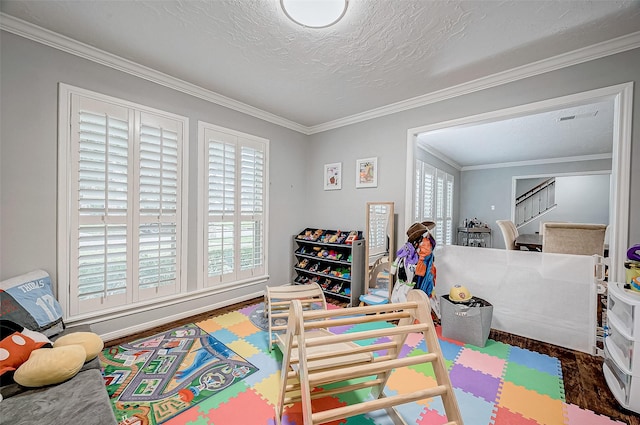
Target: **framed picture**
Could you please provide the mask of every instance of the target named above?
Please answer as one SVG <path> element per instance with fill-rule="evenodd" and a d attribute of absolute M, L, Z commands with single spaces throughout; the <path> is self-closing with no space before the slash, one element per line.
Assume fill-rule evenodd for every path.
<path fill-rule="evenodd" d="M 342 186 L 342 178 L 341 163 L 333 163 L 329 164 L 324 164 L 324 190 L 340 190 Z"/>
<path fill-rule="evenodd" d="M 377 157 L 370 158 L 360 159 L 356 161 L 356 188 L 377 187 L 377 180 L 378 172 L 377 161 Z"/>

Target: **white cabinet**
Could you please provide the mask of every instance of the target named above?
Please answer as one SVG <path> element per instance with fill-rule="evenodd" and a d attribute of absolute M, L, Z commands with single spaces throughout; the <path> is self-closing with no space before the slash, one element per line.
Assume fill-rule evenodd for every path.
<path fill-rule="evenodd" d="M 640 293 L 624 289 L 624 285 L 620 283 L 609 283 L 608 288 L 607 323 L 608 327 L 605 336 L 604 348 L 605 356 L 603 371 L 606 381 L 614 396 L 621 406 L 629 410 L 640 413 Z"/>

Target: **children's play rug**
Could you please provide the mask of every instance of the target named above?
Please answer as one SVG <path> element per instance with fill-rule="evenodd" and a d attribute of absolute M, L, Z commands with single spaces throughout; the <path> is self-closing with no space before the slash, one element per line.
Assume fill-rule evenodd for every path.
<path fill-rule="evenodd" d="M 274 404 L 278 397 L 281 354 L 276 347 L 269 353 L 262 303 L 193 324 L 187 325 L 124 345 L 105 349 L 100 356 L 104 369 L 105 380 L 119 424 L 218 425 L 251 425 L 274 424 Z M 440 337 L 440 342 L 465 425 L 601 425 L 624 424 L 565 402 L 561 366 L 558 359 L 491 340 L 482 348 L 463 344 Z M 436 385 L 430 364 L 394 370 L 385 391 L 389 396 Z M 446 422 L 441 398 L 436 398 L 402 405 L 397 408 L 408 424 L 442 425 Z M 382 410 L 335 422 L 349 425 L 362 424 L 393 424 Z M 416 334 L 406 341 L 401 357 L 422 354 L 426 348 L 421 335 Z M 285 408 L 284 425 L 303 425 L 300 403 Z M 350 395 L 322 398 L 323 403 L 347 405 Z M 345 333 L 352 329 L 339 329 Z"/>

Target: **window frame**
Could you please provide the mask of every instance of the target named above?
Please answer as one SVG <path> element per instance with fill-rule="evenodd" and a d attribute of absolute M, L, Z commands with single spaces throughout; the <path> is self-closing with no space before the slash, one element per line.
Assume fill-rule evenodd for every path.
<path fill-rule="evenodd" d="M 245 287 L 268 280 L 269 251 L 268 246 L 269 236 L 269 140 L 256 136 L 202 121 L 198 121 L 198 180 L 197 237 L 197 284 L 199 289 L 212 289 L 216 291 L 222 291 Z M 208 131 L 212 131 L 223 134 L 227 142 L 234 141 L 236 148 L 235 152 L 236 158 L 234 163 L 238 164 L 241 158 L 241 146 L 262 146 L 264 154 L 263 193 L 263 211 L 262 215 L 263 231 L 263 265 L 259 274 L 255 274 L 239 271 L 240 263 L 240 225 L 243 214 L 240 208 L 240 180 L 236 179 L 235 185 L 236 191 L 234 195 L 236 208 L 234 213 L 235 217 L 234 222 L 239 225 L 234 231 L 234 236 L 238 241 L 234 246 L 238 250 L 235 256 L 236 262 L 235 276 L 231 277 L 222 275 L 218 282 L 211 282 L 207 272 L 208 264 L 208 236 L 209 214 L 208 181 L 209 159 L 206 135 Z M 240 169 L 236 168 L 236 174 L 240 175 Z"/>
<path fill-rule="evenodd" d="M 187 295 L 188 200 L 189 196 L 188 184 L 189 166 L 188 150 L 189 142 L 189 118 L 114 97 L 62 83 L 58 84 L 58 182 L 57 195 L 58 199 L 57 240 L 58 255 L 57 262 L 57 297 L 63 309 L 65 321 L 71 322 L 90 318 L 116 314 L 129 310 L 155 305 L 175 296 Z M 172 120 L 178 123 L 180 144 L 179 149 L 179 204 L 176 214 L 176 225 L 181 228 L 176 243 L 177 254 L 175 291 L 167 295 L 161 290 L 151 298 L 144 297 L 138 287 L 130 278 L 137 275 L 139 264 L 138 252 L 133 253 L 133 249 L 138 246 L 137 228 L 134 223 L 139 223 L 139 217 L 134 217 L 132 212 L 139 212 L 138 208 L 131 208 L 127 215 L 128 227 L 135 241 L 128 248 L 127 260 L 135 271 L 128 271 L 128 288 L 125 302 L 117 305 L 109 305 L 105 308 L 82 312 L 76 307 L 72 298 L 74 291 L 70 283 L 74 274 L 71 262 L 74 251 L 73 228 L 80 223 L 79 216 L 72 214 L 75 208 L 71 190 L 80 182 L 72 175 L 76 167 L 73 162 L 78 157 L 74 149 L 72 129 L 73 117 L 72 99 L 76 96 L 130 110 L 128 116 L 148 114 L 162 120 Z M 128 177 L 133 180 L 129 183 L 127 198 L 138 203 L 139 164 L 135 164 L 139 139 L 140 120 L 135 120 L 130 123 L 129 133 L 135 154 L 128 158 Z"/>

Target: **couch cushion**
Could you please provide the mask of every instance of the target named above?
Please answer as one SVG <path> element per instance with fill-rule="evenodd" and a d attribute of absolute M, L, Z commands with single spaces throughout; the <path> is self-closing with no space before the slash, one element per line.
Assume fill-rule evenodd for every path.
<path fill-rule="evenodd" d="M 0 417 L 3 424 L 22 425 L 30 425 L 46 423 L 48 425 L 66 425 L 70 423 L 89 425 L 108 425 L 117 423 L 100 370 L 92 369 L 78 373 L 75 377 L 63 383 L 38 389 L 3 400 L 0 404 Z"/>
<path fill-rule="evenodd" d="M 49 337 L 58 333 L 64 329 L 64 324 L 62 320 L 62 309 L 55 297 L 52 290 L 51 280 L 48 274 L 41 269 L 33 272 L 22 275 L 0 282 L 0 318 L 13 321 L 31 330 L 40 332 Z"/>

